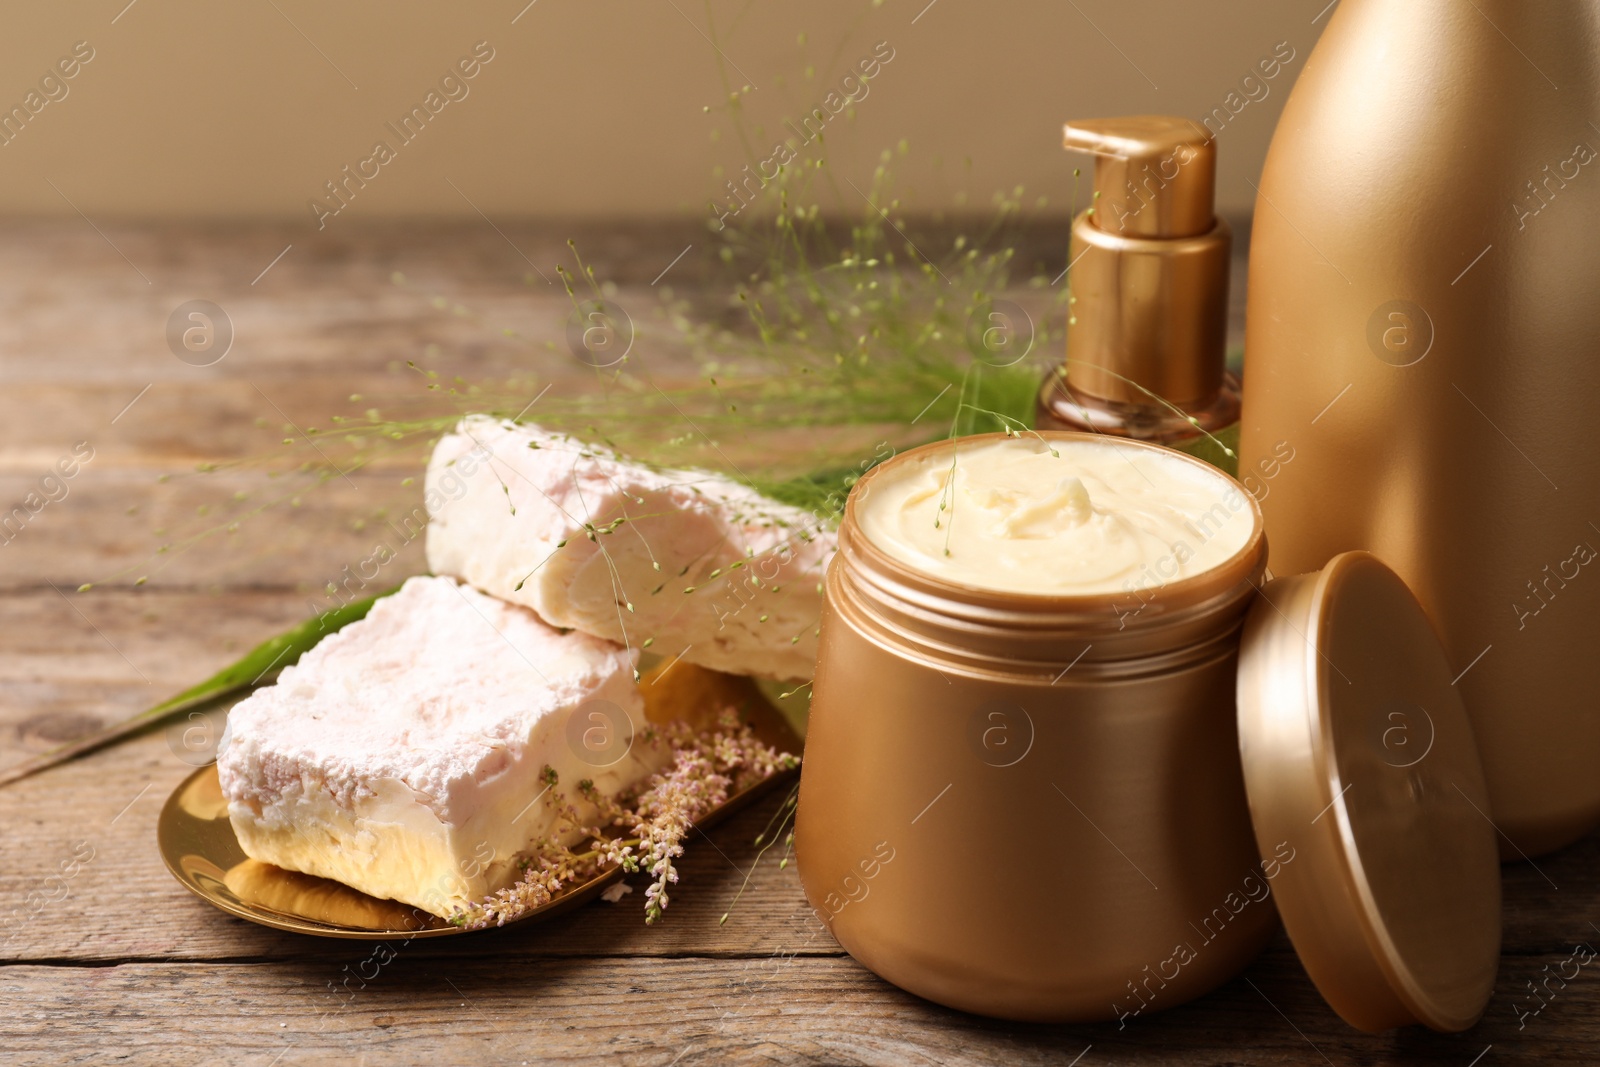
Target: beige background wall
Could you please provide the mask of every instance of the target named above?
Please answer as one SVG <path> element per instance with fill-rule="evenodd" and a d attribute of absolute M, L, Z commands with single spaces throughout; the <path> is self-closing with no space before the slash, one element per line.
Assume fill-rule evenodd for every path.
<path fill-rule="evenodd" d="M 719 166 L 735 171 L 746 159 L 732 131 L 713 35 L 734 86 L 753 84 L 741 107 L 764 157 L 783 118 L 797 120 L 882 40 L 894 52 L 849 121 L 830 124 L 827 148 L 839 172 L 865 186 L 881 148 L 906 138 L 912 151 L 900 168 L 902 200 L 915 209 L 949 208 L 964 191 L 975 205 L 1019 184 L 1065 208 L 1075 160 L 1058 148 L 1061 121 L 1100 114 L 1163 110 L 1197 117 L 1249 99 L 1240 82 L 1282 41 L 1296 54 L 1274 81 L 1248 84 L 1254 96 L 1221 132 L 1221 207 L 1248 211 L 1273 122 L 1326 17 L 1327 0 L 1079 0 L 997 3 L 974 0 L 810 0 L 804 4 L 689 0 L 472 0 L 447 5 L 358 0 L 56 0 L 9 7 L 0 41 L 0 109 L 26 107 L 42 76 L 80 40 L 95 54 L 0 150 L 0 215 L 73 214 L 74 206 L 93 218 L 259 216 L 302 218 L 315 229 L 308 201 L 347 164 L 354 166 L 386 139 L 396 154 L 329 224 L 404 214 L 544 215 L 627 216 L 705 211 Z M 495 55 L 408 145 L 387 131 L 481 40 Z"/>

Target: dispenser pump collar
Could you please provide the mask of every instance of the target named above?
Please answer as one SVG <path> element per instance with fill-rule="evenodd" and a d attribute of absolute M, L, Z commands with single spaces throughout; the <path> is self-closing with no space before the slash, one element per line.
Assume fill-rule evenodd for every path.
<path fill-rule="evenodd" d="M 1098 229 L 1123 236 L 1165 239 L 1200 236 L 1210 231 L 1214 226 L 1215 144 L 1208 130 L 1189 119 L 1172 116 L 1129 116 L 1071 122 L 1064 125 L 1064 147 L 1096 155 L 1094 221 Z"/>

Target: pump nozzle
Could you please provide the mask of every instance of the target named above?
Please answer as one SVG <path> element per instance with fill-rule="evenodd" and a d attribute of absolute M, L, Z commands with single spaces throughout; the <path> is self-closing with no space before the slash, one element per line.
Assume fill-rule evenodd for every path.
<path fill-rule="evenodd" d="M 1225 372 L 1224 349 L 1231 242 L 1230 227 L 1213 212 L 1216 146 L 1204 126 L 1176 116 L 1134 116 L 1071 122 L 1064 125 L 1064 146 L 1096 155 L 1094 206 L 1074 220 L 1067 278 L 1072 300 L 1065 376 L 1046 384 L 1042 416 L 1061 426 L 1090 426 L 1103 431 L 1166 440 L 1170 432 L 1187 434 L 1217 418 L 1238 416 L 1236 383 Z M 1167 426 L 1174 406 L 1186 412 L 1176 428 Z"/>
<path fill-rule="evenodd" d="M 1064 124 L 1064 147 L 1096 155 L 1094 186 L 1097 196 L 1093 217 L 1099 229 L 1132 237 L 1176 238 L 1203 235 L 1214 227 L 1215 146 L 1208 130 L 1189 119 L 1172 116 L 1133 116 L 1117 118 L 1086 120 Z"/>

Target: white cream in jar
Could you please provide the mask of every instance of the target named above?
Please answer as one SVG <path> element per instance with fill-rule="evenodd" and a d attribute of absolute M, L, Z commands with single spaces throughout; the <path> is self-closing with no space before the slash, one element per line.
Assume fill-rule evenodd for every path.
<path fill-rule="evenodd" d="M 1249 543 L 1254 527 L 1252 503 L 1238 483 L 1202 463 L 1175 452 L 1103 438 L 1087 441 L 1046 440 L 1026 435 L 943 448 L 876 473 L 856 506 L 857 521 L 869 542 L 898 561 L 942 580 L 985 590 L 1059 596 L 1116 594 L 1159 586 L 1199 574 L 1232 559 Z"/>

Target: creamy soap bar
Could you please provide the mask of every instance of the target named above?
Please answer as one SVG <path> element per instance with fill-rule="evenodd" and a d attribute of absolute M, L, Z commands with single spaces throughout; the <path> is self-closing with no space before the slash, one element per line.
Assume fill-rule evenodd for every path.
<path fill-rule="evenodd" d="M 337 880 L 376 897 L 394 899 L 442 915 L 515 882 L 518 854 L 554 829 L 551 808 L 536 801 L 546 787 L 542 768 L 553 767 L 570 799 L 586 777 L 608 796 L 641 779 L 665 759 L 639 739 L 627 748 L 624 741 L 645 723 L 633 676 L 636 656 L 607 641 L 552 629 L 529 612 L 442 577 L 416 577 L 374 606 L 368 616 L 329 636 L 267 686 L 232 708 L 217 768 L 236 836 L 249 857 L 285 868 Z M 595 725 L 619 739 L 592 753 L 573 740 Z"/>
<path fill-rule="evenodd" d="M 672 640 L 658 650 L 713 669 L 787 679 L 810 678 L 814 667 L 821 602 L 819 584 L 837 538 L 813 516 L 710 472 L 654 469 L 568 437 L 483 416 L 472 416 L 439 442 L 427 471 L 428 498 L 451 501 L 432 516 L 426 539 L 430 570 L 459 577 L 487 593 L 531 608 L 549 623 L 637 646 L 648 637 Z"/>
<path fill-rule="evenodd" d="M 1249 499 L 1235 482 L 1187 459 L 1153 448 L 1123 446 L 1119 441 L 1047 441 L 1025 436 L 956 447 L 955 455 L 931 454 L 877 473 L 857 507 L 858 522 L 870 542 L 897 560 L 948 581 L 988 590 L 1055 595 L 1102 595 L 1146 590 L 1208 570 L 1236 556 L 1252 535 L 1254 521 Z"/>

